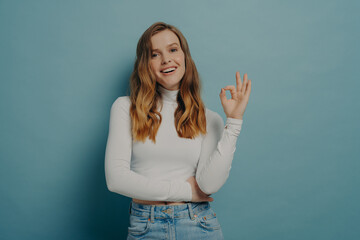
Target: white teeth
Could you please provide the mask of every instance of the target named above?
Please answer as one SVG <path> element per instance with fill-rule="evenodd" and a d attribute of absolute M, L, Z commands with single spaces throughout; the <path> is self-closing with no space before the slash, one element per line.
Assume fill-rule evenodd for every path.
<path fill-rule="evenodd" d="M 165 73 L 169 72 L 176 69 L 177 68 L 169 68 L 164 70 L 161 72 Z"/>

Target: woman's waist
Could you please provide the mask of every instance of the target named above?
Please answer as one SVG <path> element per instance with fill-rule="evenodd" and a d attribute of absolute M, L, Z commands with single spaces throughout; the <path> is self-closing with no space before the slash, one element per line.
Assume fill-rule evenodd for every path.
<path fill-rule="evenodd" d="M 132 201 L 139 204 L 150 205 L 180 205 L 188 203 L 186 202 L 175 202 L 159 201 L 150 201 L 137 199 L 133 198 Z"/>
<path fill-rule="evenodd" d="M 197 216 L 202 217 L 203 214 L 207 219 L 213 212 L 209 202 L 185 202 L 185 203 L 173 206 L 165 205 L 154 205 L 142 204 L 132 201 L 129 206 L 129 214 L 134 216 L 149 218 L 153 213 L 155 218 L 173 217 L 176 218 L 187 218 L 192 215 L 196 217 Z M 148 201 L 153 203 L 156 201 Z M 207 210 L 211 212 L 203 212 Z"/>

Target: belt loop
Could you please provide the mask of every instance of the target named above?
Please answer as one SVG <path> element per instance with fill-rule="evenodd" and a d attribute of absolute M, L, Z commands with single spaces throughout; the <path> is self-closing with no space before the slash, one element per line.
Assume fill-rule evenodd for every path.
<path fill-rule="evenodd" d="M 189 213 L 191 220 L 194 220 L 194 214 L 192 208 L 191 203 L 187 203 L 189 211 Z"/>
<path fill-rule="evenodd" d="M 151 208 L 151 222 L 154 223 L 154 211 L 155 205 L 152 205 Z"/>

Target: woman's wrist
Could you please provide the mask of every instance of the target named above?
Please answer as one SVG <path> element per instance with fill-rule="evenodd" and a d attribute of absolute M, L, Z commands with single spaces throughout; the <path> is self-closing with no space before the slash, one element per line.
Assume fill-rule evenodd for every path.
<path fill-rule="evenodd" d="M 243 120 L 243 116 L 241 115 L 239 116 L 227 116 L 227 118 L 231 118 L 236 119 Z"/>

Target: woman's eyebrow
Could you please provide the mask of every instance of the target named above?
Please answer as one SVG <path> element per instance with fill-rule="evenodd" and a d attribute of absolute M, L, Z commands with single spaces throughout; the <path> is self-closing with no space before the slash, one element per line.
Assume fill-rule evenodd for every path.
<path fill-rule="evenodd" d="M 174 45 L 179 45 L 176 43 L 172 43 L 168 45 L 166 46 L 168 47 Z M 152 49 L 152 51 L 156 51 L 160 49 Z"/>

